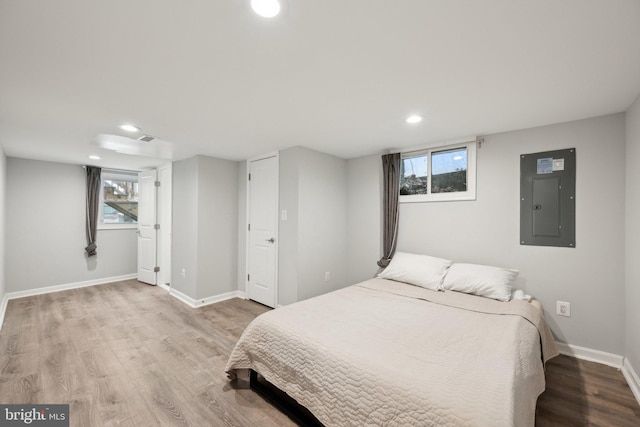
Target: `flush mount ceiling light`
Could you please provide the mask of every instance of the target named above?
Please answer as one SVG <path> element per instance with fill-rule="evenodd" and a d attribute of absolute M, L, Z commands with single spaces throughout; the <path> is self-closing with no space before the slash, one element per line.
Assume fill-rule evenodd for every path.
<path fill-rule="evenodd" d="M 136 126 L 129 124 L 124 124 L 120 126 L 121 129 L 126 131 L 129 132 L 141 132 L 141 129 Z"/>
<path fill-rule="evenodd" d="M 93 160 L 99 160 L 102 158 L 96 155 L 90 155 L 89 158 Z"/>
<path fill-rule="evenodd" d="M 279 0 L 251 0 L 251 6 L 255 13 L 263 17 L 267 18 L 271 18 L 276 16 L 280 13 L 281 7 Z"/>
<path fill-rule="evenodd" d="M 412 124 L 416 124 L 421 122 L 423 119 L 423 117 L 419 115 L 410 115 L 410 116 L 406 118 L 406 123 Z"/>

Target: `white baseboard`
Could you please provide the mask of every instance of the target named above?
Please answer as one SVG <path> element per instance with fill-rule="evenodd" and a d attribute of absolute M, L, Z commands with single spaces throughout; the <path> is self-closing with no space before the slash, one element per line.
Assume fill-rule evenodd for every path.
<path fill-rule="evenodd" d="M 6 293 L 3 297 L 1 306 L 0 307 L 0 329 L 1 329 L 3 324 L 6 311 L 9 299 L 7 294 Z"/>
<path fill-rule="evenodd" d="M 0 330 L 2 326 L 7 306 L 9 300 L 44 294 L 91 286 L 104 284 L 133 279 L 137 278 L 137 273 L 104 278 L 66 284 L 45 287 L 22 291 L 10 292 L 4 296 L 0 310 Z"/>
<path fill-rule="evenodd" d="M 640 403 L 640 380 L 627 358 L 619 355 L 559 342 L 555 342 L 560 353 L 566 355 L 580 359 L 599 363 L 620 369 L 626 380 L 636 400 Z"/>
<path fill-rule="evenodd" d="M 628 359 L 625 356 L 624 360 L 623 365 L 621 370 L 628 384 L 638 403 L 640 403 L 640 380 L 638 376 L 632 367 Z"/>
<path fill-rule="evenodd" d="M 136 273 L 112 277 L 96 279 L 85 281 L 39 288 L 23 291 L 11 292 L 7 294 L 10 300 L 13 299 L 61 291 L 109 283 L 138 278 Z"/>
<path fill-rule="evenodd" d="M 138 278 L 136 273 L 126 275 L 97 279 L 86 281 L 46 287 L 23 291 L 11 292 L 4 295 L 0 309 L 0 330 L 2 327 L 6 311 L 9 300 L 31 296 L 85 287 L 110 283 Z M 219 295 L 196 300 L 174 289 L 170 286 L 165 284 L 158 284 L 158 286 L 167 291 L 173 296 L 180 300 L 191 307 L 196 308 L 234 298 L 248 299 L 245 291 L 234 291 Z"/>
<path fill-rule="evenodd" d="M 622 356 L 597 350 L 560 342 L 556 342 L 557 347 L 559 352 L 562 354 L 584 360 L 598 363 L 613 367 L 618 369 L 622 369 L 624 357 Z"/>
<path fill-rule="evenodd" d="M 170 288 L 169 293 L 176 298 L 193 308 L 197 308 L 234 298 L 239 298 L 246 299 L 246 293 L 242 291 L 234 291 L 214 296 L 212 296 L 200 299 L 194 299 L 187 295 L 179 291 L 174 288 Z"/>
<path fill-rule="evenodd" d="M 624 377 L 638 403 L 640 404 L 640 380 L 627 358 L 619 355 L 583 347 L 560 342 L 555 342 L 560 353 L 575 358 L 602 364 L 621 370 Z"/>

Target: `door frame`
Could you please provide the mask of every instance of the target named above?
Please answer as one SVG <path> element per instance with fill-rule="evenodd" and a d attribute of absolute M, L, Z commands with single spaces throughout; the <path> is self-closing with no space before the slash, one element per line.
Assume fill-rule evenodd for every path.
<path fill-rule="evenodd" d="M 279 152 L 276 151 L 253 157 L 246 160 L 246 171 L 245 175 L 246 193 L 245 232 L 245 275 L 244 280 L 246 298 L 251 299 L 250 290 L 248 277 L 250 264 L 250 235 L 249 228 L 251 209 L 251 183 L 249 179 L 249 175 L 251 171 L 250 167 L 252 162 L 274 157 L 276 158 L 276 172 L 278 179 L 278 184 L 276 190 L 276 208 L 275 235 L 276 239 L 275 244 L 275 281 L 274 285 L 275 299 L 275 308 L 279 307 L 279 246 L 280 241 L 279 230 L 280 215 L 279 194 Z"/>
<path fill-rule="evenodd" d="M 172 257 L 172 162 L 156 167 L 157 175 L 157 179 L 160 183 L 160 187 L 157 188 L 157 204 L 156 220 L 160 225 L 157 237 L 157 263 L 160 268 L 160 273 L 156 280 L 158 286 L 168 291 L 170 290 L 172 279 L 171 261 Z M 166 175 L 161 178 L 161 171 L 167 171 Z M 162 179 L 166 177 L 166 181 Z M 164 281 L 160 280 L 163 277 Z"/>

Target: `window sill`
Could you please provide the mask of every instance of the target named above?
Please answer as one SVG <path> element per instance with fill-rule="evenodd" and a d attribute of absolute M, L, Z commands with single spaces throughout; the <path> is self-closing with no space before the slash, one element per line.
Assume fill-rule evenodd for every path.
<path fill-rule="evenodd" d="M 138 224 L 100 224 L 97 226 L 97 230 L 113 230 L 132 229 L 138 229 Z"/>
<path fill-rule="evenodd" d="M 432 202 L 455 201 L 475 201 L 477 196 L 473 193 L 458 192 L 458 193 L 434 193 L 426 195 L 401 195 L 399 198 L 399 203 L 417 203 Z"/>

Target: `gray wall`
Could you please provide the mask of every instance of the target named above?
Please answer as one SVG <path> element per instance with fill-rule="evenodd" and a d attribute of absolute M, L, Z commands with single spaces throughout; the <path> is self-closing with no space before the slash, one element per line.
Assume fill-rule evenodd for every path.
<path fill-rule="evenodd" d="M 222 294 L 237 290 L 238 240 L 238 178 L 239 162 L 219 159 L 206 156 L 198 156 L 198 264 L 198 281 L 195 298 L 199 299 Z"/>
<path fill-rule="evenodd" d="M 625 136 L 624 113 L 585 120 L 487 136 L 482 148 L 478 150 L 477 201 L 401 204 L 398 250 L 449 258 L 455 261 L 479 263 L 519 269 L 520 275 L 517 284 L 542 302 L 547 320 L 559 341 L 618 354 L 624 354 L 624 297 L 624 188 Z M 577 149 L 576 249 L 526 246 L 519 246 L 519 154 L 573 147 Z M 358 210 L 349 216 L 369 223 L 370 233 L 380 233 L 379 211 L 352 204 Z M 365 184 L 376 180 L 380 173 L 371 165 L 368 172 L 361 170 L 358 174 L 361 185 L 350 184 L 350 196 L 366 189 Z M 559 317 L 555 313 L 556 300 L 571 302 L 572 318 Z M 349 249 L 349 257 L 358 265 L 364 261 L 357 259 L 358 249 Z M 365 269 L 352 277 L 365 276 Z M 357 235 L 365 235 L 366 231 L 360 230 Z"/>
<path fill-rule="evenodd" d="M 640 372 L 640 267 L 637 262 L 640 258 L 640 224 L 638 220 L 640 216 L 640 169 L 637 165 L 640 161 L 640 96 L 626 113 L 626 176 L 625 199 L 626 203 L 625 216 L 625 233 L 626 237 L 625 248 L 625 276 L 626 292 L 625 296 L 626 312 L 625 326 L 626 330 L 626 350 L 624 354 L 628 359 L 636 372 Z"/>
<path fill-rule="evenodd" d="M 348 160 L 347 164 L 348 176 L 348 222 L 347 241 L 349 258 L 348 267 L 348 283 L 357 283 L 374 277 L 378 270 L 376 263 L 381 256 L 382 186 L 382 168 L 380 155 L 372 155 Z"/>
<path fill-rule="evenodd" d="M 196 300 L 219 295 L 236 290 L 238 281 L 238 244 L 238 184 L 239 162 L 218 159 L 205 156 L 196 157 L 173 163 L 173 188 L 172 213 L 173 217 L 172 254 L 172 287 L 177 290 Z M 181 277 L 184 268 L 186 277 Z"/>
<path fill-rule="evenodd" d="M 195 299 L 196 295 L 197 272 L 198 202 L 198 163 L 197 156 L 189 159 L 173 163 L 172 190 L 172 269 L 171 287 Z"/>
<path fill-rule="evenodd" d="M 299 266 L 298 259 L 299 231 L 298 210 L 299 200 L 298 184 L 299 180 L 299 158 L 304 150 L 301 146 L 279 151 L 279 203 L 280 211 L 287 210 L 287 221 L 280 220 L 278 232 L 279 236 L 278 255 L 278 304 L 285 305 L 298 301 Z"/>
<path fill-rule="evenodd" d="M 3 300 L 6 292 L 5 289 L 5 248 L 6 226 L 5 222 L 6 214 L 6 157 L 1 147 L 0 148 L 0 304 Z"/>
<path fill-rule="evenodd" d="M 12 158 L 7 158 L 6 203 L 6 292 L 15 292 L 137 273 L 137 238 L 135 229 L 117 230 L 99 230 L 97 234 L 98 256 L 86 259 L 84 249 L 86 245 L 85 226 L 85 171 L 82 166 Z"/>
<path fill-rule="evenodd" d="M 238 246 L 237 255 L 238 259 L 237 266 L 237 290 L 244 292 L 246 291 L 246 279 L 247 275 L 246 258 L 247 218 L 246 220 L 247 212 L 247 162 L 239 162 L 238 169 Z"/>
<path fill-rule="evenodd" d="M 346 160 L 312 150 L 305 149 L 300 153 L 298 190 L 299 194 L 298 215 L 298 266 L 299 270 L 298 299 L 304 300 L 348 285 L 347 268 L 347 166 Z M 325 272 L 330 272 L 330 280 L 325 283 Z"/>
<path fill-rule="evenodd" d="M 278 303 L 284 305 L 325 293 L 348 285 L 347 266 L 347 161 L 336 157 L 301 147 L 296 147 L 279 152 L 280 184 L 280 210 L 287 210 L 287 221 L 280 221 L 279 230 L 279 296 Z M 325 283 L 325 272 L 330 272 L 331 280 Z"/>

